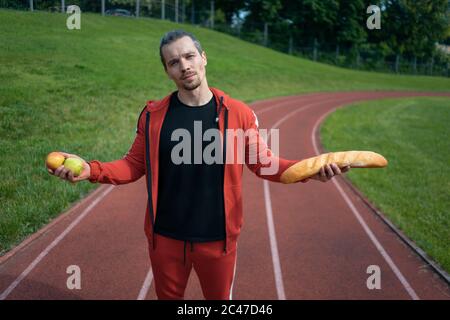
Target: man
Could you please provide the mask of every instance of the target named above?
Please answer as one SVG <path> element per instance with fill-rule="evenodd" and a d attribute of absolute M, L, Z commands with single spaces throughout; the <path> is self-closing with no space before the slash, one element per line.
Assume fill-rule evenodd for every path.
<path fill-rule="evenodd" d="M 149 101 L 139 116 L 135 141 L 123 159 L 110 162 L 83 161 L 84 169 L 80 176 L 74 177 L 70 171 L 62 166 L 50 173 L 72 182 L 87 180 L 93 183 L 125 184 L 135 181 L 145 174 L 147 179 L 148 201 L 145 219 L 145 232 L 147 236 L 156 292 L 159 299 L 182 299 L 192 267 L 197 272 L 205 299 L 231 299 L 232 287 L 235 271 L 237 239 L 242 225 L 242 211 L 241 180 L 243 163 L 228 159 L 229 153 L 239 149 L 225 132 L 229 130 L 242 130 L 251 134 L 244 139 L 245 165 L 259 177 L 279 183 L 282 172 L 298 161 L 276 158 L 259 135 L 257 118 L 253 111 L 244 103 L 229 97 L 219 90 L 208 86 L 206 75 L 207 58 L 198 40 L 191 34 L 181 31 L 171 31 L 162 38 L 160 46 L 161 61 L 168 76 L 175 84 L 178 90 L 159 101 Z M 323 167 L 313 179 L 324 182 L 350 169 L 332 165 Z M 213 142 L 221 148 L 209 149 L 211 157 L 222 161 L 206 161 L 207 150 L 210 146 L 203 137 L 212 130 L 220 133 Z M 187 148 L 180 148 L 180 137 L 185 137 L 182 142 L 192 141 Z M 189 137 L 202 137 L 200 141 L 193 141 Z"/>

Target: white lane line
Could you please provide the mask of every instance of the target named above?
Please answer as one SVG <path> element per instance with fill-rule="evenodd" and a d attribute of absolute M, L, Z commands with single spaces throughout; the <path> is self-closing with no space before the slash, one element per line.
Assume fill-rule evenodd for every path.
<path fill-rule="evenodd" d="M 235 279 L 237 263 L 237 256 L 238 258 L 237 249 L 237 242 L 236 245 L 236 256 L 234 268 L 233 274 L 233 278 L 230 290 L 229 300 L 234 300 L 232 299 L 233 295 L 233 290 Z"/>
<path fill-rule="evenodd" d="M 278 298 L 280 300 L 286 300 L 286 296 L 285 292 L 280 261 L 278 248 L 275 229 L 273 218 L 273 214 L 271 200 L 269 185 L 268 180 L 263 181 L 265 203 L 266 211 L 267 221 L 269 232 L 270 246 L 272 255 L 272 259 L 276 286 Z M 302 111 L 311 107 L 312 106 L 326 102 L 333 101 L 336 99 L 331 99 L 309 104 L 302 107 L 296 109 L 292 111 L 279 120 L 273 125 L 271 129 L 276 129 L 283 122 L 296 113 Z M 269 144 L 271 130 L 269 132 L 267 139 L 267 144 Z"/>
<path fill-rule="evenodd" d="M 269 185 L 267 180 L 263 180 L 265 202 L 267 221 L 269 232 L 270 245 L 272 254 L 272 258 L 274 270 L 275 280 L 278 298 L 280 300 L 286 300 L 286 297 L 284 287 L 280 262 L 277 243 L 275 230 L 273 218 L 272 208 L 270 194 Z"/>
<path fill-rule="evenodd" d="M 145 298 L 151 285 L 153 277 L 152 269 L 150 268 L 148 273 L 145 279 L 142 287 L 138 296 L 137 300 L 145 300 Z"/>
<path fill-rule="evenodd" d="M 302 97 L 302 98 L 295 101 L 289 100 L 285 100 L 270 106 L 260 109 L 261 110 L 254 111 L 258 116 L 268 111 L 281 107 L 289 106 L 293 104 L 293 103 L 298 104 L 303 102 L 303 100 L 309 98 L 307 101 L 311 103 L 312 102 L 314 102 L 315 98 L 319 98 L 319 99 L 323 98 L 321 95 L 317 96 L 313 96 L 305 95 L 300 97 Z"/>
<path fill-rule="evenodd" d="M 110 186 L 81 213 L 58 237 L 40 253 L 38 257 L 30 264 L 12 284 L 0 295 L 0 300 L 6 299 L 10 293 L 14 290 L 27 275 L 40 263 L 57 244 L 91 211 L 91 209 L 96 205 L 112 190 L 114 186 Z"/>
<path fill-rule="evenodd" d="M 359 212 L 348 197 L 339 184 L 334 178 L 333 180 L 334 184 L 355 216 L 374 245 L 390 267 L 401 283 L 404 287 L 407 292 L 413 300 L 421 300 L 401 272 L 394 262 L 392 260 L 387 252 L 378 240 L 366 223 Z M 319 155 L 319 150 L 317 146 L 315 134 L 318 126 L 327 115 L 336 110 L 336 107 L 320 117 L 316 122 L 313 128 L 311 137 L 316 154 Z"/>

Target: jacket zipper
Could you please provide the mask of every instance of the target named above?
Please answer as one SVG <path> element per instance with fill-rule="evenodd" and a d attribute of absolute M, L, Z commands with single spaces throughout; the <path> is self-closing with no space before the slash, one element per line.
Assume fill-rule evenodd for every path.
<path fill-rule="evenodd" d="M 225 235 L 224 246 L 223 250 L 225 255 L 227 251 L 227 221 L 226 217 L 225 198 L 225 175 L 226 161 L 227 139 L 226 131 L 228 126 L 228 111 L 225 107 L 224 122 L 224 133 L 223 154 L 223 163 L 222 184 L 223 188 L 224 210 L 224 217 Z M 218 114 L 216 120 L 218 122 L 220 114 L 223 104 L 223 96 L 221 96 L 220 99 L 219 109 Z"/>
<path fill-rule="evenodd" d="M 146 134 L 145 138 L 146 152 L 146 157 L 147 179 L 147 184 L 148 202 L 150 217 L 152 229 L 152 243 L 153 249 L 155 249 L 155 245 L 154 222 L 154 214 L 153 210 L 152 191 L 152 176 L 151 172 L 150 153 L 149 129 L 150 121 L 150 113 L 151 112 L 147 111 L 146 116 L 146 128 L 145 132 Z"/>

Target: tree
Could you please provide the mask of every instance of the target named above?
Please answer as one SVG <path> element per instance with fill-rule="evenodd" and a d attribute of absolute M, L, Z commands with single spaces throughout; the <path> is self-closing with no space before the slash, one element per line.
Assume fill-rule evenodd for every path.
<path fill-rule="evenodd" d="M 316 40 L 320 43 L 334 43 L 336 32 L 336 27 L 338 16 L 339 4 L 339 0 L 302 0 L 298 1 L 292 0 L 282 0 L 282 9 L 280 13 L 283 17 L 289 19 L 292 23 L 293 33 L 298 42 L 301 41 L 303 45 L 310 45 Z"/>
<path fill-rule="evenodd" d="M 215 3 L 216 8 L 220 8 L 220 10 L 224 13 L 225 17 L 225 20 L 228 25 L 231 25 L 232 23 L 233 16 L 237 16 L 239 13 L 239 11 L 245 8 L 245 0 L 232 0 L 234 1 L 226 0 L 216 0 Z"/>
<path fill-rule="evenodd" d="M 350 1 L 346 0 L 339 0 L 339 4 L 338 13 L 336 21 L 336 27 L 335 44 L 346 47 L 358 46 L 367 41 L 366 21 L 367 17 L 366 12 L 366 4 L 364 0 L 354 0 Z"/>
<path fill-rule="evenodd" d="M 405 0 L 398 0 L 394 1 L 384 1 L 385 10 L 385 14 L 383 18 L 384 23 L 382 27 L 384 36 L 383 40 L 396 52 L 410 57 L 417 58 L 427 59 L 431 57 L 435 50 L 435 44 L 444 39 L 448 24 L 447 16 L 448 4 L 448 0 L 423 0 L 419 1 Z"/>
<path fill-rule="evenodd" d="M 279 20 L 279 16 L 278 12 L 281 8 L 281 0 L 246 0 L 245 3 L 245 10 L 249 12 L 245 20 L 244 25 L 251 30 L 257 28 L 255 29 L 259 29 L 266 23 L 277 23 Z"/>

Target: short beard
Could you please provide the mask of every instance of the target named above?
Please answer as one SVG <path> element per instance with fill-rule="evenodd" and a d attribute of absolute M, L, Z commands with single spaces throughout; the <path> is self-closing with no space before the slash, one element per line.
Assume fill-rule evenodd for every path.
<path fill-rule="evenodd" d="M 196 80 L 192 82 L 187 84 L 183 84 L 183 88 L 186 90 L 190 91 L 194 90 L 200 86 L 201 82 L 199 78 L 196 78 Z"/>

